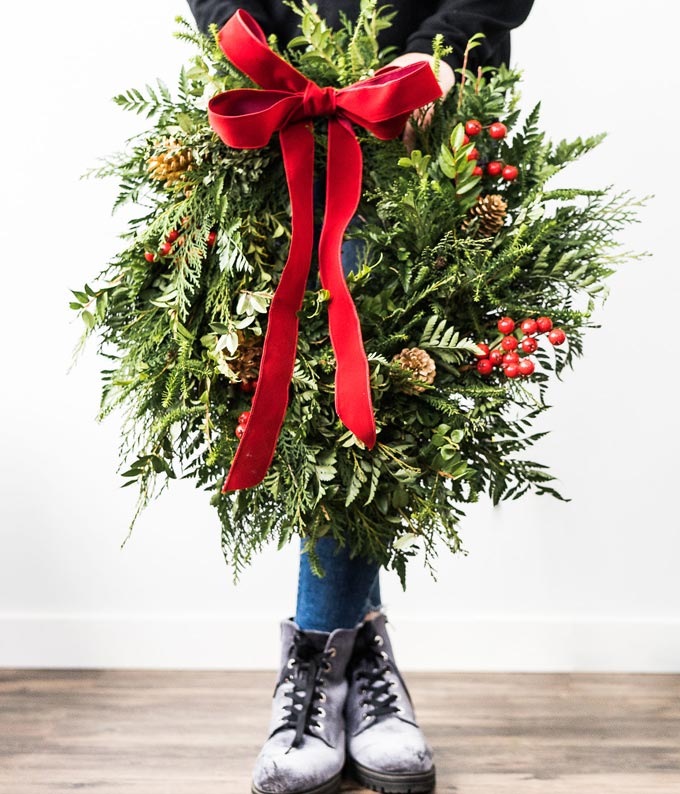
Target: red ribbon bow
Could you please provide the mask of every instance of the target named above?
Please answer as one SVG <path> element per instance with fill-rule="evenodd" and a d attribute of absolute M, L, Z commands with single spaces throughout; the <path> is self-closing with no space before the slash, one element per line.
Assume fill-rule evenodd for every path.
<path fill-rule="evenodd" d="M 212 97 L 208 106 L 209 123 L 229 147 L 251 149 L 265 147 L 275 131 L 279 132 L 292 209 L 292 238 L 288 257 L 271 304 L 258 381 L 250 416 L 222 492 L 255 486 L 264 478 L 272 459 L 286 412 L 297 347 L 298 321 L 310 268 L 314 237 L 313 206 L 314 138 L 309 119 L 328 116 L 328 148 L 325 215 L 318 250 L 321 286 L 329 292 L 328 317 L 331 342 L 336 357 L 335 404 L 340 421 L 371 449 L 376 438 L 367 361 L 357 312 L 345 281 L 341 260 L 341 247 L 345 230 L 356 211 L 361 194 L 362 154 L 351 123 L 364 127 L 380 139 L 392 139 L 400 133 L 413 110 L 439 98 L 442 92 L 428 63 L 421 62 L 402 67 L 384 67 L 374 77 L 340 90 L 319 87 L 268 48 L 262 29 L 249 13 L 239 9 L 222 28 L 218 34 L 221 48 L 232 63 L 264 89 L 233 89 Z"/>

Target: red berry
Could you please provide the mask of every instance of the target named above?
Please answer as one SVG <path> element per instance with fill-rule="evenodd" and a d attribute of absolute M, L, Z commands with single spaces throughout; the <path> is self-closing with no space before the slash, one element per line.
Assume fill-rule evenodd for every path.
<path fill-rule="evenodd" d="M 168 256 L 172 250 L 172 246 L 170 242 L 165 242 L 160 245 L 159 251 L 162 256 Z"/>
<path fill-rule="evenodd" d="M 522 339 L 520 343 L 523 351 L 527 353 L 532 353 L 536 351 L 538 347 L 538 343 L 534 337 L 527 336 Z"/>
<path fill-rule="evenodd" d="M 487 165 L 486 169 L 488 174 L 491 176 L 497 176 L 501 174 L 503 167 L 502 163 L 498 161 L 490 161 Z"/>
<path fill-rule="evenodd" d="M 510 363 L 504 367 L 504 374 L 510 378 L 514 378 L 518 376 L 519 372 L 519 365 L 515 363 Z"/>
<path fill-rule="evenodd" d="M 488 345 L 484 343 L 477 343 L 477 347 L 483 352 L 479 353 L 475 353 L 475 357 L 480 359 L 488 356 L 490 351 Z"/>
<path fill-rule="evenodd" d="M 257 385 L 257 380 L 245 380 L 241 382 L 240 387 L 242 391 L 248 394 L 255 392 Z"/>
<path fill-rule="evenodd" d="M 478 166 L 477 166 L 473 169 L 472 174 L 475 176 L 481 176 L 483 175 L 483 171 L 482 167 Z"/>
<path fill-rule="evenodd" d="M 493 365 L 500 365 L 504 359 L 504 355 L 501 350 L 496 349 L 489 352 L 489 359 Z M 512 355 L 510 354 L 504 354 L 507 355 Z"/>
<path fill-rule="evenodd" d="M 504 366 L 511 364 L 516 364 L 519 362 L 520 358 L 519 354 L 515 351 L 511 351 L 506 353 L 502 356 L 502 362 Z"/>
<path fill-rule="evenodd" d="M 537 329 L 537 324 L 536 320 L 529 318 L 525 319 L 520 325 L 521 330 L 526 336 L 530 336 L 536 333 Z"/>
<path fill-rule="evenodd" d="M 155 261 L 155 254 L 152 252 L 148 251 L 144 253 L 144 256 L 147 262 L 151 262 L 150 263 Z"/>
<path fill-rule="evenodd" d="M 526 376 L 530 375 L 534 372 L 535 368 L 534 362 L 531 359 L 525 358 L 519 362 L 518 366 L 520 374 Z"/>
<path fill-rule="evenodd" d="M 501 139 L 505 137 L 507 133 L 507 128 L 503 123 L 499 122 L 495 122 L 489 126 L 489 135 L 494 139 Z"/>
<path fill-rule="evenodd" d="M 246 425 L 250 417 L 251 412 L 250 411 L 246 411 L 241 413 L 238 419 L 238 424 L 241 425 Z"/>
<path fill-rule="evenodd" d="M 505 334 L 509 334 L 514 330 L 515 326 L 514 320 L 510 317 L 507 316 L 500 319 L 497 324 L 498 329 L 501 333 Z"/>
<path fill-rule="evenodd" d="M 518 342 L 517 338 L 511 335 L 508 335 L 503 338 L 501 342 L 501 346 L 504 350 L 509 351 L 515 350 L 518 346 Z"/>
<path fill-rule="evenodd" d="M 519 172 L 517 167 L 513 165 L 506 165 L 502 170 L 502 178 L 508 181 L 511 181 L 517 178 Z"/>
<path fill-rule="evenodd" d="M 171 243 L 175 241 L 178 237 L 179 236 L 179 232 L 175 229 L 174 229 L 169 232 L 167 239 L 167 241 Z"/>
<path fill-rule="evenodd" d="M 469 136 L 468 135 L 464 135 L 463 138 L 463 144 L 461 145 L 465 145 L 469 144 L 470 140 Z"/>
<path fill-rule="evenodd" d="M 215 243 L 217 235 L 215 231 L 210 231 L 207 237 L 207 243 L 208 247 L 212 247 Z"/>
<path fill-rule="evenodd" d="M 478 372 L 483 375 L 487 375 L 491 373 L 493 368 L 492 362 L 487 358 L 483 358 L 478 361 L 476 367 Z"/>
<path fill-rule="evenodd" d="M 241 439 L 246 429 L 244 425 L 238 424 L 235 430 L 235 434 L 237 438 Z"/>
<path fill-rule="evenodd" d="M 546 316 L 542 316 L 537 319 L 537 325 L 539 332 L 543 333 L 551 330 L 553 326 L 552 320 Z"/>
<path fill-rule="evenodd" d="M 474 160 L 478 160 L 479 158 L 479 151 L 475 148 L 473 148 L 469 153 L 467 157 L 468 162 L 469 161 Z"/>
<path fill-rule="evenodd" d="M 476 119 L 472 119 L 467 121 L 465 125 L 465 132 L 470 136 L 476 136 L 481 132 L 482 128 L 482 124 Z"/>
<path fill-rule="evenodd" d="M 548 338 L 550 342 L 554 345 L 559 345 L 563 344 L 566 339 L 566 335 L 564 331 L 559 328 L 555 328 L 548 333 Z"/>

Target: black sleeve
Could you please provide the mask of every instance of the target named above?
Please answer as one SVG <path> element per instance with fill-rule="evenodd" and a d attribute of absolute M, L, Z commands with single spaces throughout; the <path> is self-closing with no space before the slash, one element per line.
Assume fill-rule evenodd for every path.
<path fill-rule="evenodd" d="M 467 67 L 475 71 L 478 66 L 490 65 L 497 66 L 502 62 L 508 63 L 510 52 L 510 30 L 519 26 L 526 20 L 534 0 L 441 0 L 435 13 L 425 19 L 419 28 L 407 39 L 406 52 L 432 53 L 432 39 L 439 33 L 443 34 L 445 43 L 453 47 L 455 51 L 444 59 L 455 69 L 461 68 L 466 44 L 472 35 L 479 32 L 486 34 L 480 45 L 471 50 Z"/>
<path fill-rule="evenodd" d="M 220 29 L 238 8 L 242 8 L 248 11 L 258 22 L 266 32 L 270 31 L 271 25 L 270 21 L 260 2 L 256 0 L 239 0 L 239 2 L 231 2 L 227 0 L 187 0 L 189 6 L 196 21 L 197 27 L 202 33 L 207 34 L 209 25 L 214 22 Z"/>

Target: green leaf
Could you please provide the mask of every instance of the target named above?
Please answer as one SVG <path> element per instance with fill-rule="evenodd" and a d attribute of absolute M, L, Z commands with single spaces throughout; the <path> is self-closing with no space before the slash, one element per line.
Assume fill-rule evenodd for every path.
<path fill-rule="evenodd" d="M 215 352 L 219 352 L 226 349 L 230 355 L 234 355 L 239 345 L 239 341 L 237 331 L 231 330 L 228 332 L 220 336 L 216 343 Z"/>
<path fill-rule="evenodd" d="M 464 139 L 465 135 L 465 128 L 462 123 L 458 123 L 454 128 L 451 134 L 450 139 L 450 146 L 453 151 L 457 151 L 463 144 Z"/>
<path fill-rule="evenodd" d="M 337 471 L 335 467 L 330 465 L 317 465 L 315 469 L 318 479 L 323 482 L 327 482 L 331 481 L 336 477 Z"/>
<path fill-rule="evenodd" d="M 393 547 L 398 550 L 404 550 L 409 548 L 415 545 L 419 539 L 418 535 L 412 533 L 408 533 L 399 536 L 393 543 Z"/>
<path fill-rule="evenodd" d="M 177 120 L 180 127 L 185 133 L 189 134 L 194 131 L 194 124 L 191 118 L 188 114 L 184 113 L 179 113 L 177 116 Z"/>
<path fill-rule="evenodd" d="M 450 150 L 446 146 L 442 144 L 438 160 L 439 167 L 444 175 L 451 179 L 455 178 L 456 172 L 453 155 Z"/>
<path fill-rule="evenodd" d="M 261 297 L 256 295 L 252 295 L 250 301 L 251 306 L 256 312 L 261 313 L 267 313 L 267 306 Z"/>
<path fill-rule="evenodd" d="M 479 186 L 479 178 L 474 176 L 473 180 L 467 182 L 462 185 L 456 185 L 456 191 L 459 196 L 462 196 L 472 191 Z"/>

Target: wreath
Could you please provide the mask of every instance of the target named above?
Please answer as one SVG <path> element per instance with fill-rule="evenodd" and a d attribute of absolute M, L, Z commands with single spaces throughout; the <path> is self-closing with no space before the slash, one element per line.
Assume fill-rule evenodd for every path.
<path fill-rule="evenodd" d="M 358 87 L 392 82 L 395 74 L 381 68 L 396 54 L 378 47 L 377 32 L 389 25 L 394 13 L 369 1 L 356 19 L 332 31 L 307 2 L 299 8 L 301 33 L 281 52 L 275 37 L 266 42 L 244 11 L 206 37 L 179 17 L 177 35 L 197 48 L 173 95 L 162 81 L 114 97 L 120 106 L 153 121 L 147 129 L 89 174 L 117 178 L 120 188 L 114 210 L 132 202 L 136 212 L 121 236 L 123 246 L 94 281 L 73 292 L 73 306 L 104 359 L 100 419 L 117 409 L 124 413 L 121 476 L 140 490 L 139 511 L 175 477 L 190 478 L 209 491 L 221 524 L 221 546 L 236 576 L 269 541 L 284 546 L 294 535 L 304 536 L 314 570 L 322 576 L 314 542 L 324 534 L 406 577 L 407 561 L 419 552 L 432 570 L 440 539 L 451 552 L 465 552 L 458 530 L 467 505 L 488 493 L 494 504 L 532 492 L 562 498 L 546 465 L 528 459 L 526 450 L 545 433 L 531 431 L 535 421 L 547 408 L 547 385 L 581 355 L 594 308 L 607 297 L 606 279 L 631 256 L 615 239 L 621 227 L 636 219 L 637 202 L 624 191 L 550 188 L 550 178 L 599 144 L 603 135 L 552 144 L 540 127 L 538 105 L 522 118 L 518 103 L 519 72 L 508 67 L 468 69 L 469 55 L 480 37 L 471 38 L 452 93 L 436 101 L 427 126 L 414 118 L 417 147 L 408 153 L 398 134 L 386 140 L 335 110 Z M 349 188 L 344 159 L 331 166 L 334 124 L 355 137 L 361 151 L 360 200 L 343 235 L 348 313 L 328 329 L 340 289 L 318 279 L 329 255 L 317 252 L 293 312 L 296 334 L 289 373 L 281 376 L 279 343 L 290 348 L 289 330 L 266 337 L 292 241 L 323 225 L 323 197 L 308 208 L 312 167 L 292 173 L 281 152 L 289 131 L 247 148 L 224 143 L 214 119 L 231 114 L 233 97 L 250 109 L 265 103 L 238 57 L 227 58 L 224 47 L 238 24 L 275 58 L 314 86 L 317 118 L 298 110 L 286 121 L 310 139 L 317 195 L 328 175 L 327 202 Z M 258 482 L 225 490 L 225 474 L 251 434 L 246 461 L 260 454 Z M 342 350 L 356 309 L 361 352 Z M 359 405 L 374 427 L 362 433 L 350 415 Z M 300 177 L 305 182 L 302 211 L 288 180 Z M 449 51 L 438 36 L 433 42 L 434 68 Z M 343 406 L 337 404 L 339 369 L 345 367 Z M 272 456 L 259 443 L 274 436 Z M 425 65 L 396 76 L 407 81 Z M 305 231 L 293 230 L 291 208 Z M 395 109 L 402 128 L 409 111 Z"/>

